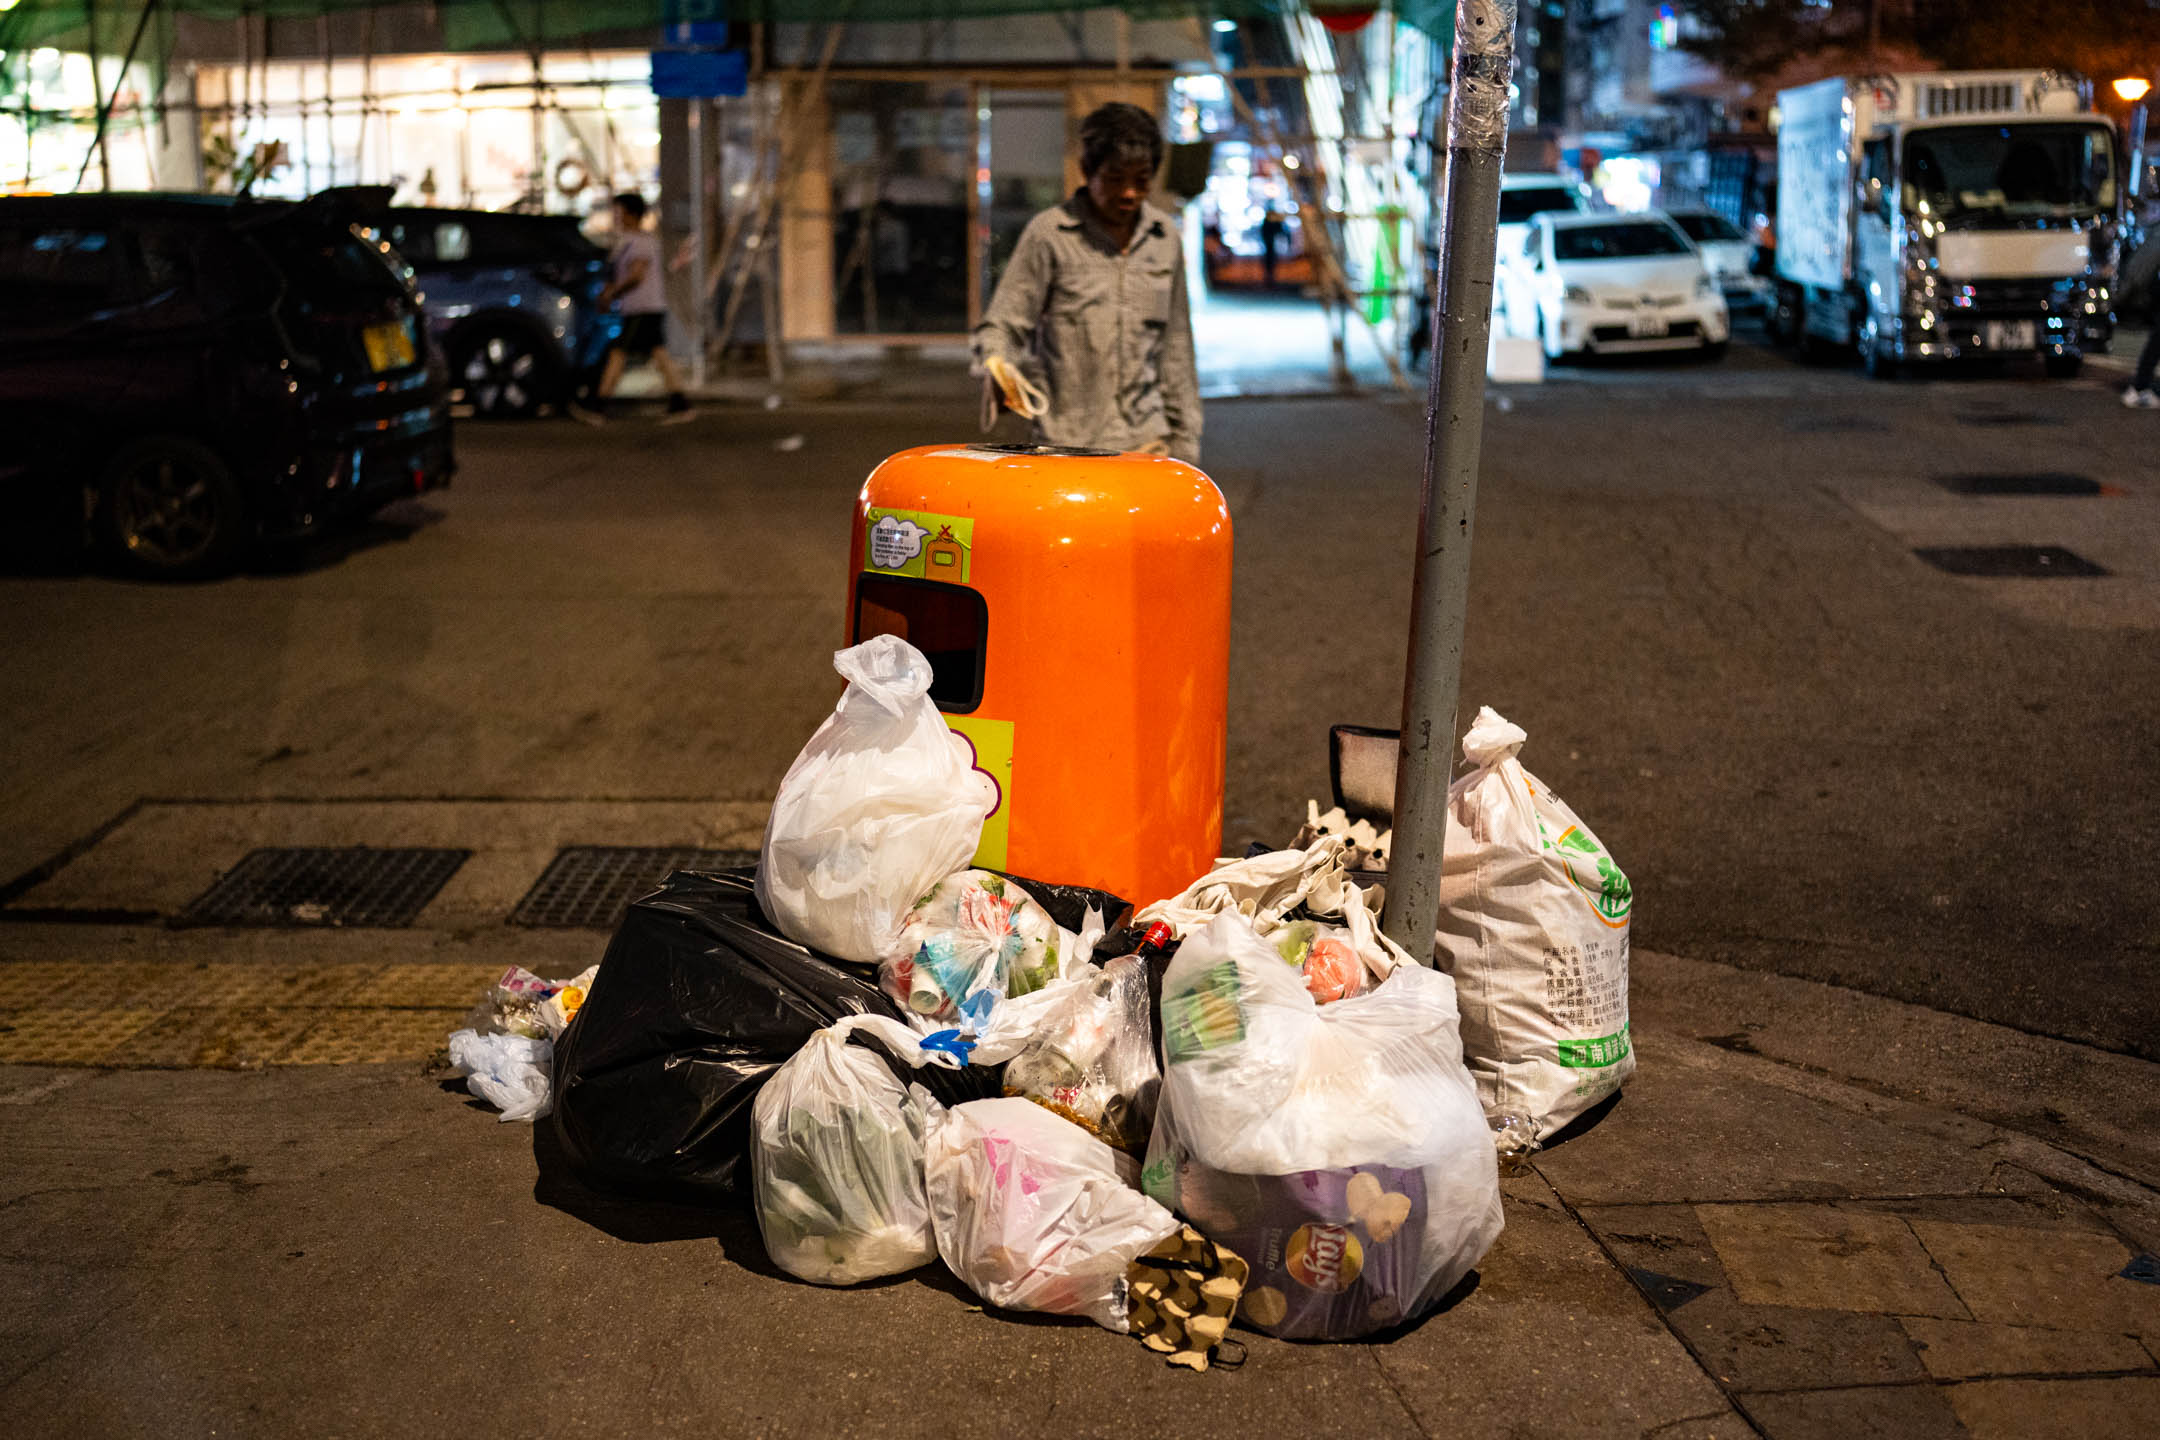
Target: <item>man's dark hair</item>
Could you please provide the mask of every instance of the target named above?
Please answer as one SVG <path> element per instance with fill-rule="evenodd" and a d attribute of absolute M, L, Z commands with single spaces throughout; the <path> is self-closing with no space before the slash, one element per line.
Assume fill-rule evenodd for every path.
<path fill-rule="evenodd" d="M 1108 164 L 1144 165 L 1151 175 L 1161 166 L 1165 145 L 1156 117 L 1144 109 L 1128 103 L 1114 102 L 1101 106 L 1085 117 L 1080 128 L 1082 175 L 1091 177 Z"/>
<path fill-rule="evenodd" d="M 645 219 L 648 209 L 646 201 L 641 194 L 635 191 L 617 193 L 613 198 L 612 205 L 621 210 L 632 222 L 641 223 Z"/>

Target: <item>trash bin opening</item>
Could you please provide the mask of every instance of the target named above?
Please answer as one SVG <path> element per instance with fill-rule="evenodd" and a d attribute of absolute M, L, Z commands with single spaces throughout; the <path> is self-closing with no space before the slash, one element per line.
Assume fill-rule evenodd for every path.
<path fill-rule="evenodd" d="M 966 447 L 973 450 L 1012 455 L 1070 457 L 1115 457 L 1122 452 L 1107 449 L 1060 446 L 1037 444 L 976 442 Z"/>
<path fill-rule="evenodd" d="M 852 643 L 857 644 L 880 634 L 899 636 L 924 654 L 934 669 L 929 695 L 941 711 L 970 714 L 980 704 L 984 689 L 988 609 L 983 594 L 964 586 L 909 578 L 864 574 L 858 577 Z"/>

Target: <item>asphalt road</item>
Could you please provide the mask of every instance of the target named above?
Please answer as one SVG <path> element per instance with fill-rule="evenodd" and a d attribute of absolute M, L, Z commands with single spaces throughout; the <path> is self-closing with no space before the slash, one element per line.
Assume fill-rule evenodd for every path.
<path fill-rule="evenodd" d="M 1635 881 L 1639 946 L 1834 982 L 2042 1033 L 2160 1058 L 2160 890 L 2146 876 L 2145 847 L 2160 821 L 2160 487 L 2160 417 L 2119 408 L 2106 371 L 2069 384 L 1983 374 L 1884 386 L 1847 371 L 1809 370 L 1743 343 L 1723 365 L 1601 366 L 1502 394 L 1488 410 L 1464 693 L 1529 730 L 1524 759 L 1595 827 Z M 874 461 L 906 445 L 973 435 L 972 402 L 709 411 L 691 427 L 464 426 L 457 488 L 389 512 L 363 534 L 213 585 L 154 588 L 93 573 L 0 576 L 0 877 L 20 874 L 86 838 L 137 798 L 764 799 L 833 699 L 851 497 Z M 1238 531 L 1227 847 L 1287 839 L 1326 784 L 1327 724 L 1396 722 L 1423 437 L 1421 409 L 1397 399 L 1219 401 L 1208 411 L 1207 466 L 1229 498 Z M 2058 544 L 2111 572 L 2096 578 L 1984 579 L 1948 575 L 1915 557 L 1916 546 Z M 1939 476 L 2043 474 L 2091 478 L 2101 495 L 1978 498 L 1946 489 Z M 1145 681 L 1071 657 L 1075 694 Z"/>

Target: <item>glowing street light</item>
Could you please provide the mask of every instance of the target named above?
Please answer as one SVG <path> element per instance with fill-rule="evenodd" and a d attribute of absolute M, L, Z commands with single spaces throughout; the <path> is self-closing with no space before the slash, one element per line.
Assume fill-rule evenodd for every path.
<path fill-rule="evenodd" d="M 2151 89 L 2151 83 L 2147 78 L 2136 76 L 2127 76 L 2115 79 L 2112 83 L 2112 88 L 2120 99 L 2127 103 L 2134 103 L 2143 99 Z"/>

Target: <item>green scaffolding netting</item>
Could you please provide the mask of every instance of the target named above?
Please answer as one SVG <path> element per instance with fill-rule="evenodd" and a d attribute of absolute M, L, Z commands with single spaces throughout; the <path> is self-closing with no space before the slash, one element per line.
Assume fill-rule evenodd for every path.
<path fill-rule="evenodd" d="M 1131 0 L 1107 7 L 1098 0 L 439 0 L 437 6 L 447 46 L 459 50 L 521 49 L 573 42 L 604 33 L 653 28 L 676 20 L 727 20 L 777 23 L 914 22 L 1116 8 L 1140 19 L 1175 19 L 1197 15 L 1253 20 L 1288 15 L 1308 7 L 1299 0 Z M 20 0 L 0 13 L 0 54 L 48 46 L 114 55 L 125 51 L 143 14 L 143 0 Z M 256 16 L 287 19 L 385 7 L 387 0 L 147 0 L 167 16 L 178 12 L 214 20 Z M 1451 39 L 1455 0 L 1396 0 L 1395 15 L 1446 45 Z M 137 58 L 156 64 L 169 47 L 169 26 L 151 24 Z M 1353 14 L 1370 8 L 1353 2 L 1310 6 Z"/>

